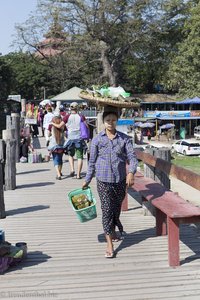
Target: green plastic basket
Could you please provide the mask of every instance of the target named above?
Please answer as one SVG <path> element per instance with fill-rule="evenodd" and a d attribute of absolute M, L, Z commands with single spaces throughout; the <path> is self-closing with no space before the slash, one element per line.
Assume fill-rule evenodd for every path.
<path fill-rule="evenodd" d="M 89 221 L 97 217 L 96 206 L 96 201 L 92 194 L 91 190 L 89 187 L 86 189 L 78 189 L 74 190 L 69 193 L 68 194 L 68 198 L 71 205 L 81 223 Z M 88 198 L 88 199 L 93 201 L 93 205 L 90 206 L 82 209 L 76 210 L 72 202 L 72 197 L 80 194 L 86 194 Z"/>

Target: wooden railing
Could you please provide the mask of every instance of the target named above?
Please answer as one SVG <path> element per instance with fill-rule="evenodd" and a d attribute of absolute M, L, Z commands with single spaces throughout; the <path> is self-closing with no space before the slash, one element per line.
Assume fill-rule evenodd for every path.
<path fill-rule="evenodd" d="M 200 191 L 200 175 L 187 169 L 177 166 L 172 163 L 156 157 L 142 151 L 136 150 L 137 159 L 143 161 L 143 163 L 151 166 L 160 171 L 164 173 L 168 176 L 171 176 L 180 180 L 194 188 Z"/>
<path fill-rule="evenodd" d="M 169 149 L 160 148 L 155 150 L 151 149 L 146 150 L 154 154 L 155 155 L 135 149 L 136 154 L 138 160 L 143 162 L 144 166 L 144 176 L 152 179 L 156 182 L 161 184 L 170 190 L 170 176 L 174 177 L 181 181 L 198 190 L 200 190 L 200 175 L 193 172 L 187 169 L 174 165 L 171 161 L 171 157 Z M 122 211 L 128 211 L 128 193 L 127 193 L 122 204 Z M 159 158 L 164 156 L 166 159 Z M 161 157 L 156 157 L 156 155 L 159 156 Z M 169 161 L 167 160 L 169 157 Z"/>

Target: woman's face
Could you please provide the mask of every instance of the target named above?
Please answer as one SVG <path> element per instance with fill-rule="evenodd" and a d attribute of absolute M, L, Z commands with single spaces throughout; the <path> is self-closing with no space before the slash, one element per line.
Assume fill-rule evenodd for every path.
<path fill-rule="evenodd" d="M 104 121 L 105 129 L 106 129 L 110 131 L 114 130 L 115 129 L 116 129 L 117 118 L 116 115 L 112 114 L 107 115 L 104 119 Z"/>

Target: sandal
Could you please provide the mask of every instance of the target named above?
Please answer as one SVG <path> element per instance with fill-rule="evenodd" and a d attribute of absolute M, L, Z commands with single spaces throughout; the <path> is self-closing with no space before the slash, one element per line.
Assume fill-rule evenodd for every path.
<path fill-rule="evenodd" d="M 117 235 L 115 231 L 112 236 L 112 242 L 118 242 L 122 240 L 122 237 Z"/>
<path fill-rule="evenodd" d="M 81 176 L 77 177 L 79 176 L 76 176 L 76 179 L 82 179 L 82 177 Z"/>
<path fill-rule="evenodd" d="M 118 242 L 122 240 L 122 238 L 121 237 L 117 238 L 116 236 L 116 238 L 112 238 L 112 242 Z"/>
<path fill-rule="evenodd" d="M 70 176 L 73 177 L 74 177 L 75 173 L 74 171 L 72 172 L 70 172 Z"/>
<path fill-rule="evenodd" d="M 113 258 L 114 256 L 114 252 L 112 252 L 106 251 L 105 256 L 105 258 Z"/>

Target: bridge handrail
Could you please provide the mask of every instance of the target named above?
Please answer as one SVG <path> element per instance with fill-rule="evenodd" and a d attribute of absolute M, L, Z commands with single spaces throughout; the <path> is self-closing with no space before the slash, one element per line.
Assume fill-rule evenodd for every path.
<path fill-rule="evenodd" d="M 136 149 L 135 151 L 138 159 L 151 166 L 163 172 L 167 175 L 176 178 L 181 181 L 200 191 L 200 175 L 187 169 L 177 166 L 160 158 L 156 158 L 156 157 L 150 154 Z"/>

